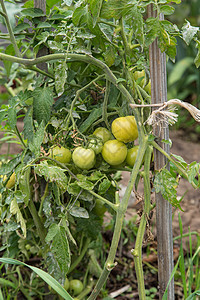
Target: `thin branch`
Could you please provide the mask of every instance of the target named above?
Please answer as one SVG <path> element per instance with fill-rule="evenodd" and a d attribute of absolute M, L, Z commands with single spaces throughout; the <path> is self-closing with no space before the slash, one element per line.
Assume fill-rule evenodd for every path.
<path fill-rule="evenodd" d="M 15 52 L 15 54 L 19 57 L 21 57 L 21 54 L 17 45 L 15 37 L 9 20 L 5 5 L 3 0 L 0 0 L 1 5 L 2 7 L 2 11 L 4 12 L 0 13 L 4 16 L 6 24 L 10 37 L 10 39 L 13 45 Z"/>

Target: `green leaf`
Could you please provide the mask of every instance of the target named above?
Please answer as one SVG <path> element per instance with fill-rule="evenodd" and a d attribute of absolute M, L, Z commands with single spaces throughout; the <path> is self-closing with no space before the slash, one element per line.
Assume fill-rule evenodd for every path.
<path fill-rule="evenodd" d="M 99 194 L 105 194 L 107 190 L 108 190 L 111 185 L 111 182 L 107 179 L 105 179 L 100 183 L 99 188 L 98 190 Z"/>
<path fill-rule="evenodd" d="M 177 185 L 178 185 L 176 180 L 167 169 L 162 169 L 162 170 L 155 174 L 154 186 L 156 193 L 159 193 L 160 192 L 165 200 L 169 201 L 172 205 L 173 206 L 182 210 L 179 202 L 177 199 L 177 190 L 176 192 Z"/>
<path fill-rule="evenodd" d="M 32 17 L 30 18 L 40 17 L 44 16 L 44 13 L 41 9 L 37 8 L 26 8 L 22 10 L 21 9 L 21 14 L 26 17 Z"/>
<path fill-rule="evenodd" d="M 182 32 L 183 40 L 187 43 L 185 44 L 189 45 L 193 38 L 195 36 L 199 29 L 199 27 L 195 27 L 190 25 L 190 22 L 186 20 L 186 24 L 182 27 Z"/>
<path fill-rule="evenodd" d="M 88 211 L 84 208 L 83 207 L 79 207 L 73 206 L 75 207 L 72 207 L 69 211 L 70 214 L 75 217 L 80 218 L 87 218 L 88 220 L 89 216 Z"/>
<path fill-rule="evenodd" d="M 112 18 L 119 19 L 124 16 L 130 13 L 131 8 L 135 6 L 133 5 L 137 5 L 137 1 L 133 0 L 131 2 L 128 0 L 110 0 L 108 1 L 104 1 L 103 4 L 101 11 L 100 17 L 103 18 L 108 19 Z"/>
<path fill-rule="evenodd" d="M 82 231 L 84 232 L 87 237 L 91 237 L 92 239 L 96 239 L 101 229 L 101 225 L 99 221 L 99 218 L 95 215 L 91 214 L 88 219 L 80 218 L 77 219 L 77 232 Z"/>
<path fill-rule="evenodd" d="M 22 265 L 28 267 L 32 270 L 39 276 L 49 285 L 61 296 L 66 300 L 73 300 L 73 299 L 67 292 L 64 288 L 65 287 L 61 286 L 59 282 L 57 281 L 50 275 L 44 271 L 38 268 L 24 263 L 14 259 L 8 258 L 0 258 L 0 262 L 10 264 L 18 265 Z"/>
<path fill-rule="evenodd" d="M 148 18 L 146 21 L 147 28 L 146 29 L 147 32 L 145 36 L 145 44 L 147 47 L 157 38 L 160 33 L 160 22 L 158 18 Z"/>
<path fill-rule="evenodd" d="M 50 119 L 51 113 L 51 109 L 53 102 L 53 97 L 51 89 L 47 87 L 38 87 L 40 88 L 36 88 L 33 93 L 33 114 L 38 123 L 41 123 L 43 120 L 45 124 L 46 125 Z"/>
<path fill-rule="evenodd" d="M 109 46 L 106 48 L 106 50 L 103 55 L 106 63 L 110 68 L 114 63 L 115 61 L 115 53 L 113 47 Z"/>
<path fill-rule="evenodd" d="M 15 33 L 20 33 L 22 31 L 30 28 L 30 25 L 27 23 L 20 23 L 22 24 L 18 24 L 13 30 L 14 33 L 17 34 Z"/>
<path fill-rule="evenodd" d="M 28 203 L 30 199 L 31 192 L 30 187 L 30 179 L 31 167 L 28 167 L 25 171 L 23 175 L 20 176 L 19 185 L 20 189 L 22 192 L 24 196 L 24 201 L 25 205 L 28 205 Z"/>
<path fill-rule="evenodd" d="M 0 175 L 6 175 L 12 172 L 13 172 L 16 167 L 21 161 L 21 154 L 19 154 L 19 155 L 4 164 L 1 165 L 0 170 Z"/>
<path fill-rule="evenodd" d="M 175 9 L 174 7 L 168 5 L 164 5 L 160 7 L 160 12 L 164 14 L 165 15 L 170 15 L 174 13 Z"/>
<path fill-rule="evenodd" d="M 55 224 L 57 226 L 53 229 L 57 231 L 56 232 L 55 237 L 54 235 L 51 249 L 58 263 L 61 270 L 62 271 L 66 274 L 69 269 L 71 261 L 71 259 L 69 245 L 66 235 L 64 227 L 60 226 L 59 226 Z"/>
<path fill-rule="evenodd" d="M 12 215 L 16 215 L 17 222 L 20 223 L 21 228 L 25 239 L 26 237 L 26 224 L 24 219 L 19 208 L 16 198 L 15 198 L 11 201 L 10 208 L 10 212 Z"/>
<path fill-rule="evenodd" d="M 97 21 L 100 16 L 101 8 L 102 8 L 103 0 L 88 0 L 89 6 L 93 19 L 93 26 L 95 26 Z"/>
<path fill-rule="evenodd" d="M 34 135 L 33 118 L 33 109 L 31 108 L 29 108 L 25 116 L 24 121 L 24 129 L 23 127 L 24 138 L 28 140 L 29 141 L 33 141 Z"/>
<path fill-rule="evenodd" d="M 197 68 L 199 68 L 200 64 L 200 43 L 197 42 L 196 47 L 198 50 L 197 54 L 195 58 L 194 62 Z"/>
<path fill-rule="evenodd" d="M 183 75 L 187 70 L 194 62 L 194 59 L 191 57 L 185 57 L 176 63 L 171 72 L 169 75 L 168 82 L 169 86 L 173 85 L 175 83 L 181 79 Z"/>
<path fill-rule="evenodd" d="M 80 125 L 79 130 L 79 131 L 83 133 L 86 132 L 91 125 L 102 116 L 102 108 L 96 108 L 94 109 L 93 109 L 91 113 L 89 115 L 87 119 Z"/>
<path fill-rule="evenodd" d="M 194 162 L 193 162 L 189 165 L 188 170 L 188 179 L 191 184 L 194 180 L 196 176 L 199 176 L 200 164 L 200 163 Z"/>
<path fill-rule="evenodd" d="M 44 176 L 44 177 L 46 181 L 55 182 L 60 188 L 64 193 L 67 189 L 68 183 L 68 179 L 66 175 L 65 174 L 63 169 L 57 166 L 49 165 L 48 164 L 46 161 L 43 161 L 35 167 L 35 172 L 40 176 Z"/>
<path fill-rule="evenodd" d="M 67 65 L 65 61 L 62 61 L 57 64 L 55 68 L 55 88 L 58 96 L 61 96 L 63 94 L 64 90 L 65 83 L 67 78 Z"/>
<path fill-rule="evenodd" d="M 132 27 L 134 31 L 135 38 L 137 39 L 141 46 L 144 44 L 144 23 L 143 16 L 141 12 L 141 10 L 138 6 L 134 6 L 132 10 L 133 16 Z"/>
<path fill-rule="evenodd" d="M 68 5 L 66 6 L 71 6 L 73 0 L 63 0 L 63 4 Z"/>
<path fill-rule="evenodd" d="M 43 141 L 44 137 L 45 126 L 43 121 L 42 121 L 37 129 L 37 130 L 34 135 L 32 141 L 29 142 L 29 149 L 34 153 L 36 157 L 40 155 L 40 151 L 41 145 Z"/>

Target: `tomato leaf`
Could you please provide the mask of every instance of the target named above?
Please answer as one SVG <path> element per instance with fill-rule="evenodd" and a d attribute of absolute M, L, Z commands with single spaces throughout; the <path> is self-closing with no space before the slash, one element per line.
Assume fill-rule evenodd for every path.
<path fill-rule="evenodd" d="M 33 92 L 33 113 L 34 117 L 37 121 L 40 124 L 43 120 L 45 125 L 47 124 L 50 118 L 51 114 L 51 109 L 53 102 L 53 97 L 51 89 L 47 87 L 42 87 L 44 88 L 38 87 Z"/>
<path fill-rule="evenodd" d="M 58 96 L 61 96 L 63 94 L 64 90 L 65 83 L 67 78 L 67 65 L 65 61 L 62 61 L 57 64 L 55 68 L 55 88 Z"/>
<path fill-rule="evenodd" d="M 68 179 L 65 174 L 64 171 L 64 170 L 57 166 L 50 165 L 46 164 L 48 163 L 44 161 L 35 167 L 35 173 L 39 175 L 40 176 L 44 176 L 44 177 L 46 181 L 55 182 L 60 188 L 63 192 L 67 190 L 68 183 Z"/>
<path fill-rule="evenodd" d="M 84 208 L 82 207 L 77 207 L 75 206 L 71 208 L 69 212 L 72 216 L 79 218 L 84 218 L 88 219 L 89 217 L 88 211 Z"/>
<path fill-rule="evenodd" d="M 91 113 L 89 115 L 87 119 L 80 125 L 79 130 L 79 131 L 83 133 L 87 131 L 92 124 L 101 116 L 102 116 L 102 108 L 97 108 L 93 109 Z"/>
<path fill-rule="evenodd" d="M 16 197 L 14 197 L 11 202 L 10 207 L 10 212 L 12 215 L 16 215 L 17 223 L 20 223 L 21 228 L 25 239 L 26 237 L 26 224 L 19 207 L 17 202 Z"/>
<path fill-rule="evenodd" d="M 35 133 L 32 140 L 30 141 L 29 142 L 29 149 L 34 153 L 36 157 L 40 155 L 40 151 L 41 145 L 43 141 L 44 137 L 45 126 L 43 120 L 39 125 L 36 132 Z"/>
<path fill-rule="evenodd" d="M 98 217 L 92 214 L 90 214 L 88 219 L 80 218 L 77 219 L 77 232 L 82 231 L 84 232 L 86 236 L 93 238 L 91 239 L 96 239 L 101 229 L 101 225 Z"/>
<path fill-rule="evenodd" d="M 69 245 L 66 235 L 64 227 L 58 225 L 54 223 L 49 227 L 49 229 L 47 235 L 45 239 L 46 242 L 50 242 L 52 241 L 51 251 L 52 251 L 58 263 L 61 270 L 62 271 L 66 274 L 70 266 L 71 260 Z"/>
<path fill-rule="evenodd" d="M 99 189 L 98 190 L 99 194 L 105 194 L 107 190 L 108 190 L 111 185 L 111 183 L 108 179 L 104 179 L 99 185 Z"/>
<path fill-rule="evenodd" d="M 189 45 L 193 38 L 195 36 L 199 29 L 199 27 L 195 27 L 190 25 L 190 22 L 186 20 L 186 24 L 182 27 L 182 34 L 183 38 L 187 45 Z"/>
<path fill-rule="evenodd" d="M 163 169 L 155 174 L 154 186 L 156 193 L 161 193 L 165 200 L 169 201 L 172 205 L 172 206 L 180 209 L 181 210 L 182 210 L 179 202 L 177 199 L 177 193 L 176 189 L 178 184 L 176 180 L 167 169 Z"/>
<path fill-rule="evenodd" d="M 194 180 L 197 175 L 199 178 L 199 182 L 200 180 L 200 174 L 199 176 L 200 167 L 200 163 L 198 163 L 195 161 L 196 162 L 192 162 L 188 167 L 188 179 L 191 184 Z M 199 183 L 200 186 L 200 181 Z"/>
<path fill-rule="evenodd" d="M 25 171 L 23 175 L 20 177 L 19 184 L 20 189 L 24 195 L 24 201 L 25 205 L 29 205 L 28 204 L 30 197 L 31 192 L 30 187 L 30 177 L 31 169 L 29 166 Z"/>
<path fill-rule="evenodd" d="M 167 5 L 162 5 L 160 8 L 160 12 L 164 14 L 165 15 L 170 15 L 174 13 L 175 9 L 174 7 Z"/>

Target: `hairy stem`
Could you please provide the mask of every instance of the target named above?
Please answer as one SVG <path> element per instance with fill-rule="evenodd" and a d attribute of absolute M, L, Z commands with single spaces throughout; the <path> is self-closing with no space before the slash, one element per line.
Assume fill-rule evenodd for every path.
<path fill-rule="evenodd" d="M 16 56 L 21 57 L 21 54 L 17 45 L 15 37 L 10 23 L 6 9 L 4 2 L 4 0 L 0 0 L 1 5 L 6 24 L 10 37 L 10 39 L 13 45 L 15 52 Z"/>
<path fill-rule="evenodd" d="M 149 172 L 152 150 L 148 145 L 145 155 L 145 159 L 143 176 L 144 182 L 144 208 L 139 227 L 137 235 L 135 245 L 135 249 L 131 251 L 134 257 L 135 267 L 138 285 L 139 296 L 141 300 L 143 300 L 146 298 L 145 293 L 144 278 L 143 274 L 142 261 L 142 249 L 143 239 L 146 227 L 148 216 L 150 209 L 151 205 L 150 200 L 150 176 Z"/>

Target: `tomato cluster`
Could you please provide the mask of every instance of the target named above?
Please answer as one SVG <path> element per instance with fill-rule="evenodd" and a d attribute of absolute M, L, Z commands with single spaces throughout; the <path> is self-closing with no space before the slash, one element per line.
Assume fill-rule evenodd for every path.
<path fill-rule="evenodd" d="M 112 133 L 107 129 L 103 127 L 99 127 L 93 132 L 92 136 L 88 137 L 89 141 L 86 147 L 79 146 L 74 149 L 72 155 L 69 149 L 62 147 L 57 146 L 53 148 L 52 153 L 52 157 L 58 161 L 62 163 L 68 163 L 72 160 L 75 165 L 81 169 L 85 170 L 89 170 L 95 166 L 96 159 L 96 155 L 101 154 L 103 158 L 106 162 L 112 166 L 116 166 L 121 164 L 126 161 L 127 165 L 132 166 L 134 165 L 137 155 L 138 150 L 138 146 L 134 146 L 132 149 L 127 149 L 126 143 L 132 142 L 136 140 L 138 136 L 138 131 L 136 122 L 134 116 L 126 116 L 124 117 L 119 117 L 114 120 L 111 125 L 111 129 Z"/>

